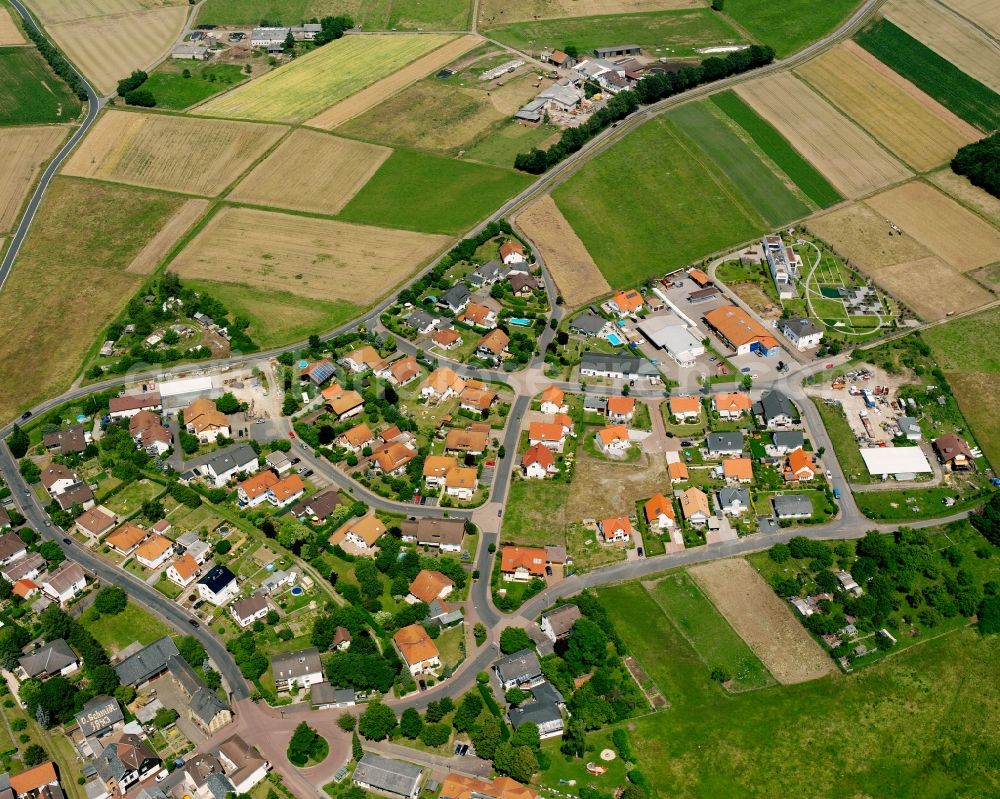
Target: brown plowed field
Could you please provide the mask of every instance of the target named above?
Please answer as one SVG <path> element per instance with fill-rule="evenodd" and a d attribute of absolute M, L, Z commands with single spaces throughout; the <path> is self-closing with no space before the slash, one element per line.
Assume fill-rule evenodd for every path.
<path fill-rule="evenodd" d="M 794 616 L 788 604 L 778 597 L 771 588 L 746 560 L 741 558 L 716 561 L 692 567 L 688 571 L 732 626 L 781 684 L 793 684 L 819 678 L 833 671 L 833 662 Z"/>
<path fill-rule="evenodd" d="M 863 203 L 856 203 L 809 219 L 806 223 L 806 228 L 831 245 L 838 254 L 849 259 L 851 263 L 873 275 L 885 267 L 930 256 L 930 251 L 907 233 L 903 235 L 890 235 L 891 229 L 885 219 Z"/>
<path fill-rule="evenodd" d="M 993 0 L 942 0 L 944 4 L 984 29 L 996 38 L 1000 39 L 1000 4 Z"/>
<path fill-rule="evenodd" d="M 880 285 L 908 305 L 924 319 L 930 321 L 943 318 L 949 313 L 971 310 L 992 301 L 994 296 L 964 275 L 958 272 L 939 258 L 932 256 L 914 262 L 898 264 L 879 270 L 875 278 Z"/>
<path fill-rule="evenodd" d="M 128 273 L 144 275 L 150 274 L 176 243 L 192 226 L 209 205 L 209 201 L 202 199 L 190 199 L 185 202 L 136 256 L 126 270 Z"/>
<path fill-rule="evenodd" d="M 883 9 L 883 14 L 893 23 L 951 62 L 960 69 L 996 91 L 1000 91 L 1000 71 L 997 67 L 1000 54 L 996 45 L 969 23 L 932 0 L 891 0 Z"/>
<path fill-rule="evenodd" d="M 3 166 L 3 176 L 0 180 L 0 232 L 7 231 L 15 226 L 21 207 L 27 194 L 41 170 L 41 166 L 54 152 L 66 137 L 68 129 L 56 126 L 0 128 L 0 162 Z"/>
<path fill-rule="evenodd" d="M 703 7 L 704 4 L 695 0 L 479 0 L 479 24 L 485 27 L 541 18 L 580 17 L 599 15 L 624 14 L 651 11 L 694 8 Z"/>
<path fill-rule="evenodd" d="M 951 196 L 974 210 L 996 226 L 1000 226 L 1000 199 L 973 185 L 968 179 L 953 172 L 948 167 L 929 176 L 929 180 Z"/>
<path fill-rule="evenodd" d="M 343 299 L 366 307 L 385 294 L 450 242 L 449 237 L 386 229 L 253 209 L 227 207 L 218 212 L 169 266 L 182 277 L 248 285 L 256 288 L 280 290 L 306 297 L 330 300 Z"/>
<path fill-rule="evenodd" d="M 899 84 L 907 82 L 891 80 L 885 73 L 894 74 L 874 59 L 852 42 L 848 42 L 803 65 L 798 72 L 850 118 L 858 123 L 896 155 L 919 171 L 926 171 L 951 159 L 958 148 L 981 138 L 981 133 L 949 112 L 910 84 L 908 92 Z M 859 51 L 869 58 L 859 57 Z"/>
<path fill-rule="evenodd" d="M 1000 261 L 1000 232 L 938 190 L 920 181 L 913 181 L 869 198 L 865 203 L 898 226 L 959 272 L 965 272 Z"/>
<path fill-rule="evenodd" d="M 105 113 L 64 167 L 65 174 L 108 180 L 207 196 L 217 195 L 279 139 L 286 130 L 283 126 L 221 120 L 212 120 L 111 110 Z"/>
<path fill-rule="evenodd" d="M 610 292 L 611 288 L 584 245 L 550 196 L 545 195 L 525 208 L 516 218 L 517 224 L 538 249 L 567 306 L 571 308 L 581 305 L 594 298 Z"/>
<path fill-rule="evenodd" d="M 393 151 L 388 148 L 337 137 L 324 133 L 300 129 L 295 131 L 228 194 L 230 199 L 253 204 L 293 209 L 333 215 L 340 211 L 371 177 Z"/>
<path fill-rule="evenodd" d="M 904 180 L 912 174 L 899 162 L 888 154 L 863 130 L 838 112 L 804 83 L 789 73 L 782 73 L 738 86 L 737 91 L 743 99 L 768 120 L 788 139 L 793 146 L 818 168 L 843 195 L 852 198 L 864 195 L 887 185 Z"/>
<path fill-rule="evenodd" d="M 309 120 L 306 124 L 326 130 L 330 130 L 376 106 L 404 89 L 408 86 L 446 66 L 466 52 L 482 42 L 481 36 L 467 35 L 450 42 L 336 104 Z"/>

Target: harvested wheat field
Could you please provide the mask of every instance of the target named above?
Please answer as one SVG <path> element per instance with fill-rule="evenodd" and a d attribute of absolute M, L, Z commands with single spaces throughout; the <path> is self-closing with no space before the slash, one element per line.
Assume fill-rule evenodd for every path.
<path fill-rule="evenodd" d="M 207 196 L 217 195 L 279 139 L 286 131 L 285 127 L 224 120 L 206 120 L 177 116 L 111 110 L 105 113 L 64 167 L 64 174 L 95 178 Z"/>
<path fill-rule="evenodd" d="M 40 173 L 43 165 L 52 155 L 69 133 L 66 128 L 54 126 L 0 128 L 0 162 L 3 166 L 3 177 L 0 181 L 0 233 L 14 228 L 22 205 L 31 187 Z"/>
<path fill-rule="evenodd" d="M 849 41 L 807 63 L 796 71 L 850 118 L 858 123 L 896 155 L 919 171 L 926 171 L 951 159 L 958 148 L 981 138 L 980 132 L 947 110 L 886 67 L 861 48 Z"/>
<path fill-rule="evenodd" d="M 479 24 L 484 27 L 501 25 L 519 21 L 543 18 L 580 17 L 600 15 L 625 14 L 652 11 L 697 8 L 705 5 L 697 0 L 479 0 Z"/>
<path fill-rule="evenodd" d="M 209 206 L 209 201 L 202 199 L 190 199 L 185 202 L 160 230 L 139 252 L 125 271 L 132 274 L 146 275 L 150 274 L 178 241 L 196 222 Z"/>
<path fill-rule="evenodd" d="M 26 3 L 45 25 L 49 25 L 91 18 L 154 10 L 170 7 L 188 6 L 187 0 L 27 0 Z"/>
<path fill-rule="evenodd" d="M 819 678 L 833 671 L 832 661 L 794 616 L 788 605 L 776 595 L 771 588 L 746 560 L 741 558 L 716 561 L 688 568 L 689 573 L 706 593 L 718 609 L 780 683 L 793 684 Z"/>
<path fill-rule="evenodd" d="M 582 242 L 549 195 L 545 195 L 528 206 L 516 217 L 516 223 L 542 255 L 546 266 L 566 304 L 570 308 L 582 305 L 592 299 L 610 292 L 611 288 Z"/>
<path fill-rule="evenodd" d="M 26 40 L 22 32 L 15 22 L 9 10 L 4 6 L 0 6 L 0 46 L 26 44 Z"/>
<path fill-rule="evenodd" d="M 274 288 L 301 296 L 326 300 L 345 300 L 366 307 L 387 293 L 449 243 L 450 237 L 394 230 L 252 209 L 226 207 L 217 213 L 169 266 L 182 277 L 248 285 L 254 288 Z"/>
<path fill-rule="evenodd" d="M 845 197 L 854 198 L 908 178 L 911 173 L 898 161 L 887 153 L 863 130 L 843 116 L 800 80 L 788 73 L 780 73 L 770 77 L 737 86 L 737 93 L 760 114 L 769 120 Z"/>
<path fill-rule="evenodd" d="M 935 188 L 920 181 L 913 181 L 866 199 L 866 204 L 908 233 L 932 252 L 960 272 L 969 271 L 1000 261 L 1000 232 Z"/>
<path fill-rule="evenodd" d="M 324 133 L 300 129 L 295 131 L 245 178 L 227 197 L 240 202 L 334 215 L 357 193 L 392 153 L 392 149 L 337 137 Z"/>
<path fill-rule="evenodd" d="M 954 269 L 939 258 L 931 256 L 914 262 L 897 264 L 880 270 L 875 277 L 876 281 L 887 291 L 914 310 L 924 320 L 931 321 L 943 318 L 950 313 L 971 310 L 991 302 L 995 297 L 969 278 Z"/>
<path fill-rule="evenodd" d="M 894 235 L 885 219 L 863 203 L 858 202 L 836 210 L 810 218 L 805 224 L 808 230 L 832 246 L 839 255 L 848 259 L 855 265 L 874 275 L 881 269 L 899 263 L 916 260 L 931 255 L 930 251 L 907 233 L 903 235 Z"/>
<path fill-rule="evenodd" d="M 945 5 L 972 22 L 985 30 L 995 38 L 1000 39 L 1000 5 L 994 0 L 941 0 Z"/>
<path fill-rule="evenodd" d="M 882 10 L 883 16 L 965 72 L 996 91 L 1000 91 L 1000 49 L 967 21 L 932 0 L 891 0 Z"/>
<path fill-rule="evenodd" d="M 928 179 L 937 186 L 964 205 L 978 213 L 994 225 L 1000 227 L 1000 200 L 982 189 L 973 185 L 966 177 L 957 174 L 947 168 L 930 175 Z"/>
<path fill-rule="evenodd" d="M 195 113 L 211 116 L 274 121 L 300 122 L 312 118 L 334 104 L 376 83 L 380 80 L 453 40 L 454 36 L 427 34 L 399 35 L 381 35 L 347 36 L 317 49 L 198 107 Z M 411 79 L 415 80 L 423 75 L 414 75 Z"/>
<path fill-rule="evenodd" d="M 417 81 L 446 66 L 469 50 L 481 43 L 483 39 L 474 35 L 466 35 L 444 45 L 322 112 L 306 123 L 314 127 L 330 130 L 368 111 Z"/>

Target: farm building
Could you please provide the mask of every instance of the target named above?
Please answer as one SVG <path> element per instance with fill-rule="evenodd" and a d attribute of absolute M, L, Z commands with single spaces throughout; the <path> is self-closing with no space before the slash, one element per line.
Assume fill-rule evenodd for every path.
<path fill-rule="evenodd" d="M 773 356 L 779 352 L 779 343 L 765 328 L 742 309 L 733 305 L 726 305 L 708 311 L 704 316 L 705 321 L 721 340 L 740 355 L 754 353 L 765 356 Z"/>
<path fill-rule="evenodd" d="M 887 479 L 891 476 L 898 480 L 913 480 L 917 474 L 925 474 L 933 472 L 931 466 L 919 445 L 910 447 L 883 447 L 861 448 L 860 453 L 871 476 Z"/>
<path fill-rule="evenodd" d="M 594 48 L 594 56 L 598 59 L 621 56 L 635 56 L 641 54 L 641 48 L 635 44 L 626 44 L 620 45 Z"/>
<path fill-rule="evenodd" d="M 171 50 L 170 57 L 179 60 L 206 60 L 209 56 L 209 49 L 206 45 L 192 44 L 179 44 Z"/>
<path fill-rule="evenodd" d="M 680 367 L 689 367 L 694 365 L 697 357 L 705 353 L 705 348 L 699 339 L 692 335 L 685 325 L 673 320 L 670 316 L 648 318 L 639 324 L 638 328 L 654 346 L 664 350 Z"/>

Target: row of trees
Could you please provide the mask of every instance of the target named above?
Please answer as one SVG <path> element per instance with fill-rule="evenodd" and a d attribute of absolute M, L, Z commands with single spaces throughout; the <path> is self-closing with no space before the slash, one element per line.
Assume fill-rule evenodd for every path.
<path fill-rule="evenodd" d="M 64 81 L 80 100 L 86 102 L 88 97 L 84 84 L 77 72 L 64 57 L 33 24 L 28 24 L 23 27 L 39 52 L 58 76 Z"/>

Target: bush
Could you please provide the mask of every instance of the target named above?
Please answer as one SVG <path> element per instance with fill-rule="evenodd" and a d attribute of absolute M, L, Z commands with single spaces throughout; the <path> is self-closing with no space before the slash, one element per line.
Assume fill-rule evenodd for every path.
<path fill-rule="evenodd" d="M 136 90 L 148 79 L 148 75 L 145 71 L 139 70 L 134 70 L 129 77 L 118 81 L 117 88 L 117 93 L 123 97 L 127 94 Z"/>
<path fill-rule="evenodd" d="M 94 607 L 101 615 L 117 615 L 123 612 L 127 606 L 128 598 L 124 590 L 116 586 L 108 586 L 99 590 L 95 596 Z"/>
<path fill-rule="evenodd" d="M 217 554 L 222 555 L 227 554 L 232 548 L 232 544 L 227 540 L 221 540 L 216 542 L 214 546 L 214 550 Z"/>
<path fill-rule="evenodd" d="M 125 103 L 130 106 L 145 107 L 156 107 L 156 99 L 149 90 L 141 89 L 136 91 L 128 92 L 124 97 Z"/>
<path fill-rule="evenodd" d="M 784 563 L 789 559 L 791 554 L 788 545 L 781 543 L 777 543 L 771 547 L 768 554 L 769 554 L 770 559 L 776 563 Z"/>

